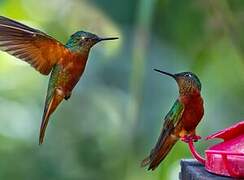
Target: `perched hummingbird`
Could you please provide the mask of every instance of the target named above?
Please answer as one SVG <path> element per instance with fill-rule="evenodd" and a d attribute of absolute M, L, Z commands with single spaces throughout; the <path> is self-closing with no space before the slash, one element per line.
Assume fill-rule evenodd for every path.
<path fill-rule="evenodd" d="M 176 74 L 172 74 L 160 70 L 154 69 L 156 71 L 169 76 L 175 79 L 178 85 L 179 89 L 179 96 L 171 109 L 166 116 L 160 136 L 157 142 L 155 147 L 152 149 L 150 154 L 147 158 L 142 161 L 141 165 L 144 166 L 150 165 L 149 166 L 148 170 L 154 170 L 164 159 L 176 142 L 180 139 L 186 142 L 191 141 L 189 140 L 196 141 L 201 138 L 195 134 L 195 129 L 202 118 L 204 113 L 203 100 L 201 96 L 201 84 L 199 78 L 194 74 L 190 72 L 183 72 Z"/>
<path fill-rule="evenodd" d="M 43 75 L 47 75 L 51 72 L 46 98 L 44 112 L 40 129 L 39 144 L 43 143 L 45 132 L 50 116 L 56 109 L 63 99 L 68 100 L 70 97 L 73 89 L 83 74 L 91 47 L 101 41 L 118 39 L 117 37 L 107 38 L 101 38 L 94 34 L 88 32 L 80 31 L 76 32 L 69 38 L 68 42 L 64 45 L 55 39 L 40 31 L 0 15 L 0 49 L 28 63 Z"/>

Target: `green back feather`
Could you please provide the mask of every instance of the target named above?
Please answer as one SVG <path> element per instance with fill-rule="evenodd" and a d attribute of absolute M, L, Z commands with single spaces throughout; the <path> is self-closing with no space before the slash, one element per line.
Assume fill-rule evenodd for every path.
<path fill-rule="evenodd" d="M 47 94 L 46 99 L 46 107 L 50 102 L 51 100 L 55 89 L 57 85 L 59 72 L 60 72 L 61 68 L 59 65 L 55 65 L 52 71 L 49 81 Z"/>
<path fill-rule="evenodd" d="M 168 113 L 165 118 L 164 125 L 163 123 L 163 128 L 157 143 L 151 154 L 152 157 L 155 151 L 156 153 L 161 147 L 164 144 L 165 140 L 170 134 L 181 118 L 184 110 L 184 105 L 177 99 L 173 106 Z"/>
<path fill-rule="evenodd" d="M 176 101 L 168 113 L 165 118 L 165 123 L 163 124 L 168 124 L 169 122 L 175 125 L 176 125 L 178 121 L 181 117 L 184 109 L 184 105 L 177 99 Z"/>

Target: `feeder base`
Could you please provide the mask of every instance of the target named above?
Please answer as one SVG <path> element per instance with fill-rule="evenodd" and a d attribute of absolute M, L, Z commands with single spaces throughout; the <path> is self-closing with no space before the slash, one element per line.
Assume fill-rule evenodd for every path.
<path fill-rule="evenodd" d="M 179 179 L 182 180 L 234 180 L 234 178 L 227 177 L 223 176 L 219 176 L 208 172 L 206 171 L 204 166 L 202 164 L 195 160 L 191 159 L 182 159 L 180 165 L 181 163 L 181 171 L 179 175 Z"/>

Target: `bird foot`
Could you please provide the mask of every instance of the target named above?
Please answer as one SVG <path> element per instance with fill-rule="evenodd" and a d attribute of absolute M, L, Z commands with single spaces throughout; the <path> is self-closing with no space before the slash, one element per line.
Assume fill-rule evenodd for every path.
<path fill-rule="evenodd" d="M 201 136 L 195 135 L 192 137 L 193 142 L 196 142 L 201 139 Z"/>
<path fill-rule="evenodd" d="M 200 138 L 201 140 L 201 137 L 197 135 L 186 135 L 182 137 L 181 140 L 182 141 L 186 143 L 189 143 L 190 141 L 197 142 Z"/>

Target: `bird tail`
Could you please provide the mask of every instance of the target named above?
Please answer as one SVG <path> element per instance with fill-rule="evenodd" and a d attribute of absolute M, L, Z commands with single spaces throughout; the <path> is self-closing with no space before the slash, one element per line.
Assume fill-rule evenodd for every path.
<path fill-rule="evenodd" d="M 42 121 L 40 129 L 39 141 L 39 145 L 41 145 L 43 143 L 45 134 L 45 131 L 47 127 L 51 114 L 55 111 L 57 107 L 61 102 L 64 98 L 64 96 L 56 90 L 55 90 L 53 94 L 52 93 L 51 98 L 47 99 L 45 105 L 44 111 L 42 119 Z"/>
<path fill-rule="evenodd" d="M 156 145 L 152 150 L 149 156 L 142 161 L 141 164 L 142 167 L 149 165 L 148 171 L 149 170 L 153 170 L 162 162 L 174 145 L 178 140 L 179 138 L 171 133 L 172 130 L 166 129 L 164 129 L 161 134 Z"/>

